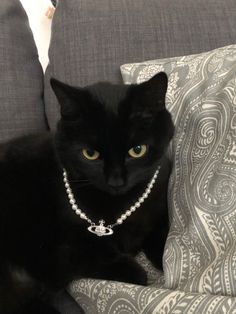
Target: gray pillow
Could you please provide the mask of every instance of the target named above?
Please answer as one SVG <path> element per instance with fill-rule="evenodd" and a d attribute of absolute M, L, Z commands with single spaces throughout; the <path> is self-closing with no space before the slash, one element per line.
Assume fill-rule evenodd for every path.
<path fill-rule="evenodd" d="M 119 68 L 120 64 L 127 62 L 136 62 L 149 59 L 174 56 L 204 51 L 235 42 L 236 34 L 235 21 L 236 9 L 235 0 L 197 0 L 181 0 L 175 1 L 155 0 L 61 0 L 58 5 L 53 21 L 51 43 L 49 53 L 50 64 L 46 73 L 45 92 L 46 111 L 50 126 L 54 128 L 59 116 L 59 107 L 48 83 L 51 75 L 69 84 L 82 86 L 103 80 L 115 82 L 121 82 Z"/>
<path fill-rule="evenodd" d="M 164 267 L 165 287 L 172 289 L 179 289 L 185 291 L 236 296 L 236 272 L 236 213 L 235 209 L 236 199 L 236 44 L 205 53 L 196 55 L 144 62 L 139 64 L 125 64 L 121 68 L 125 83 L 139 83 L 148 79 L 158 71 L 166 71 L 169 75 L 169 85 L 166 100 L 168 108 L 171 112 L 176 126 L 176 132 L 172 145 L 173 169 L 169 189 L 169 203 L 171 214 L 171 228 L 168 238 L 164 258 Z"/>
<path fill-rule="evenodd" d="M 19 0 L 1 0 L 0 3 L 0 91 L 0 143 L 17 136 L 47 129 L 44 112 L 43 97 L 43 73 L 38 58 L 37 51 L 29 25 L 27 17 Z"/>

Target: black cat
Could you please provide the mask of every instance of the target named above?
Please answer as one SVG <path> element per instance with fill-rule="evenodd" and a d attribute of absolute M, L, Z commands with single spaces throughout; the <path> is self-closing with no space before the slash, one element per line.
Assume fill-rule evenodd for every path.
<path fill-rule="evenodd" d="M 0 159 L 0 314 L 49 314 L 60 313 L 47 303 L 54 294 L 67 286 L 73 279 L 85 277 L 114 280 L 146 285 L 146 272 L 136 262 L 134 258 L 139 251 L 143 250 L 157 268 L 162 268 L 162 254 L 168 230 L 167 187 L 170 169 L 169 163 L 165 156 L 166 149 L 173 135 L 174 129 L 170 114 L 165 108 L 165 96 L 167 88 L 167 75 L 161 72 L 148 81 L 139 85 L 114 85 L 107 83 L 100 83 L 84 88 L 73 88 L 52 78 L 51 84 L 61 107 L 61 119 L 54 135 L 48 133 L 19 138 L 1 146 Z M 159 173 L 153 177 L 158 168 Z"/>

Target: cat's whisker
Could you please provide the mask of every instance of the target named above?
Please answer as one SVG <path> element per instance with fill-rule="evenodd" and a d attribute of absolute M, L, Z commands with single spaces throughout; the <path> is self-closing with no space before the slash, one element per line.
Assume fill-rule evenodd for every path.
<path fill-rule="evenodd" d="M 80 180 L 72 180 L 74 179 L 70 180 L 70 182 L 76 182 L 74 183 L 84 182 L 88 183 L 90 181 L 86 179 L 82 180 L 78 179 Z"/>
<path fill-rule="evenodd" d="M 88 182 L 89 183 L 78 183 L 78 187 L 81 187 L 79 188 L 84 187 L 91 186 L 92 184 Z"/>

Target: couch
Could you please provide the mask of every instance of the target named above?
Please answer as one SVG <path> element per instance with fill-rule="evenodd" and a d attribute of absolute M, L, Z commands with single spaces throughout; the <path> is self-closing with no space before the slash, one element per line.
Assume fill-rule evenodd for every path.
<path fill-rule="evenodd" d="M 51 75 L 72 85 L 84 86 L 97 81 L 123 82 L 119 66 L 126 64 L 123 70 L 123 76 L 137 69 L 137 62 L 166 58 L 153 67 L 166 67 L 170 62 L 182 67 L 185 61 L 192 67 L 197 58 L 201 63 L 208 57 L 216 61 L 211 66 L 213 72 L 222 69 L 222 60 L 225 50 L 204 56 L 199 54 L 221 47 L 234 44 L 236 40 L 236 4 L 234 0 L 171 0 L 59 0 L 52 24 L 52 35 L 49 53 L 50 63 L 44 75 L 38 60 L 37 52 L 24 10 L 18 0 L 0 0 L 0 101 L 0 141 L 3 142 L 16 136 L 43 131 L 53 131 L 59 118 L 58 105 L 50 87 L 49 80 Z M 232 222 L 231 229 L 220 221 L 223 216 L 216 216 L 209 226 L 204 219 L 198 230 L 191 219 L 191 213 L 184 213 L 180 220 L 185 222 L 182 237 L 192 233 L 197 242 L 180 239 L 183 253 L 176 257 L 172 240 L 178 236 L 175 227 L 178 223 L 174 212 L 175 206 L 170 204 L 171 232 L 164 257 L 164 275 L 155 272 L 143 255 L 138 257 L 149 273 L 151 285 L 147 287 L 137 286 L 128 284 L 88 279 L 73 282 L 70 287 L 55 300 L 55 304 L 63 313 L 72 314 L 80 313 L 76 303 L 79 302 L 87 313 L 236 313 L 235 291 L 232 287 L 236 279 L 234 272 L 235 262 L 234 250 L 226 262 L 232 264 L 233 270 L 229 273 L 224 259 L 224 266 L 217 275 L 211 268 L 205 268 L 205 272 L 209 272 L 202 283 L 200 279 L 196 285 L 192 279 L 190 271 L 176 275 L 178 268 L 178 259 L 191 262 L 191 267 L 195 266 L 195 272 L 202 270 L 202 258 L 196 258 L 205 249 L 199 241 L 199 233 L 204 233 L 203 227 L 209 227 L 215 237 L 214 242 L 218 250 L 212 248 L 209 241 L 209 249 L 213 254 L 222 256 L 223 244 L 234 242 L 227 241 L 229 234 L 234 235 L 235 226 L 232 205 L 230 215 L 226 217 Z M 229 186 L 226 179 L 222 194 L 226 199 L 229 194 L 234 201 L 236 181 L 234 175 Z M 232 63 L 234 46 L 227 50 L 227 61 Z M 198 54 L 191 64 L 191 58 L 173 59 L 167 58 Z M 195 264 L 185 256 L 194 248 Z M 211 133 L 206 130 L 206 146 L 211 144 Z M 174 174 L 170 184 L 170 189 L 175 186 Z M 213 155 L 213 162 L 220 153 L 218 149 Z M 177 164 L 176 153 L 172 151 L 171 155 Z M 234 163 L 231 161 L 230 170 L 234 174 Z M 172 148 L 178 147 L 179 143 L 176 139 Z M 228 233 L 226 237 L 221 236 L 227 228 Z M 197 69 L 191 68 L 193 78 Z M 226 89 L 232 95 L 232 86 Z M 207 250 L 207 237 L 203 243 Z M 185 164 L 179 161 L 180 167 L 184 168 Z M 180 151 L 178 156 L 187 157 Z M 176 263 L 176 270 L 173 266 L 173 259 Z M 207 182 L 212 182 L 210 174 Z M 230 130 L 234 132 L 234 124 Z M 145 68 L 151 64 L 145 63 Z M 178 128 L 178 118 L 175 122 Z M 222 150 L 222 144 L 217 146 Z M 206 212 L 201 216 L 206 218 Z M 188 265 L 183 266 L 188 270 Z M 178 192 L 184 194 L 182 190 Z"/>

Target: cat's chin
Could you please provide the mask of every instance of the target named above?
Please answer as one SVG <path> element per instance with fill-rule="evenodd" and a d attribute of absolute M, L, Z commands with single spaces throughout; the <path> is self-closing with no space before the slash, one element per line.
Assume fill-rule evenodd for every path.
<path fill-rule="evenodd" d="M 124 188 L 116 188 L 109 187 L 102 189 L 103 191 L 112 196 L 117 196 L 126 194 L 129 190 L 130 189 Z M 101 187 L 100 188 L 101 190 Z"/>
<path fill-rule="evenodd" d="M 110 189 L 108 193 L 113 196 L 117 196 L 126 194 L 128 191 L 127 189 L 117 189 L 119 190 L 114 189 Z"/>
<path fill-rule="evenodd" d="M 109 186 L 108 184 L 94 184 L 94 188 L 98 191 L 104 192 L 108 195 L 116 197 L 117 196 L 122 196 L 131 193 L 135 192 L 136 193 L 142 193 L 140 192 L 144 191 L 145 187 L 147 184 L 148 180 L 144 180 L 146 181 L 139 181 L 138 183 L 134 184 L 128 183 L 130 184 L 125 184 L 124 186 L 118 187 Z"/>
<path fill-rule="evenodd" d="M 120 187 L 114 188 L 115 187 L 105 186 L 99 186 L 99 190 L 100 190 L 111 196 L 117 197 L 118 196 L 122 196 L 130 193 L 131 192 L 135 191 L 139 193 L 143 188 L 143 183 L 139 183 L 141 184 L 133 185 L 128 185 Z"/>
<path fill-rule="evenodd" d="M 132 187 L 128 186 L 118 187 L 113 187 L 106 185 L 99 185 L 95 186 L 94 184 L 94 186 L 96 189 L 97 190 L 107 194 L 107 195 L 114 196 L 124 195 L 130 192 L 131 189 L 132 191 Z"/>

